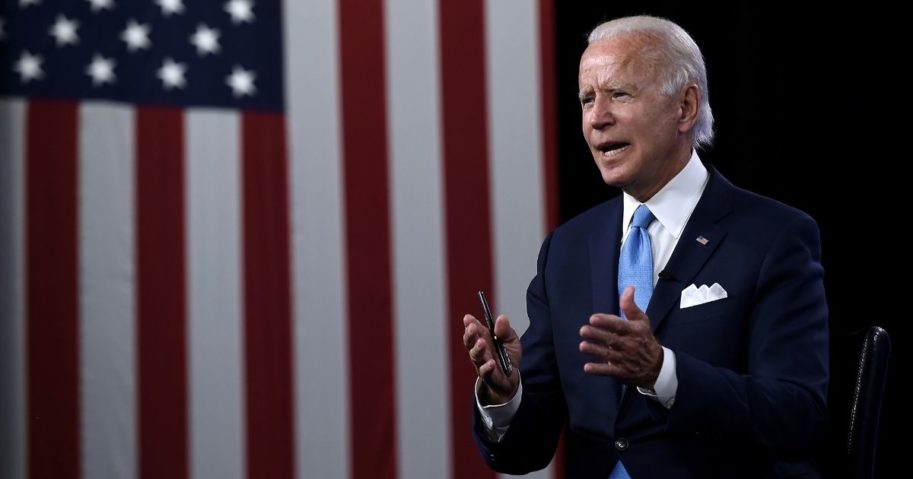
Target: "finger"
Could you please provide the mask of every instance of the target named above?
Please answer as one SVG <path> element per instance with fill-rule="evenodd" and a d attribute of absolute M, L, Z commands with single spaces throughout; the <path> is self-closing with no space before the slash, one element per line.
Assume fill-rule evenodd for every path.
<path fill-rule="evenodd" d="M 492 360 L 483 362 L 479 367 L 479 376 L 486 382 L 490 384 L 493 378 L 492 374 L 496 368 L 494 360 Z"/>
<path fill-rule="evenodd" d="M 584 340 L 579 345 L 579 349 L 582 353 L 593 355 L 601 359 L 608 360 L 614 362 L 627 362 L 630 355 L 625 342 L 621 341 L 597 342 Z"/>
<path fill-rule="evenodd" d="M 602 343 L 587 341 L 582 341 L 579 345 L 579 350 L 583 353 L 595 356 L 601 359 L 606 359 L 610 351 L 610 347 L 606 344 Z"/>
<path fill-rule="evenodd" d="M 610 376 L 618 376 L 623 373 L 620 368 L 610 363 L 586 363 L 584 366 L 584 372 L 588 374 Z"/>
<path fill-rule="evenodd" d="M 579 333 L 581 337 L 601 342 L 609 342 L 616 341 L 629 334 L 629 326 L 625 327 L 619 327 L 613 323 L 610 327 L 603 324 L 593 325 L 585 325 L 580 328 Z"/>
<path fill-rule="evenodd" d="M 499 390 L 504 388 L 500 383 L 502 382 L 502 377 L 499 368 L 493 358 L 480 365 L 478 372 L 479 376 L 484 383 L 494 390 Z"/>
<path fill-rule="evenodd" d="M 626 336 L 632 333 L 632 323 L 618 316 L 601 314 L 595 314 L 590 317 L 589 322 L 591 326 L 600 330 L 614 334 L 618 336 Z"/>
<path fill-rule="evenodd" d="M 505 315 L 502 314 L 497 317 L 495 324 L 495 333 L 502 342 L 509 342 L 514 341 L 517 337 L 516 333 L 510 325 L 509 318 Z"/>
<path fill-rule="evenodd" d="M 479 322 L 474 316 L 470 314 L 466 314 L 463 319 L 464 327 L 468 327 L 472 324 L 479 324 Z"/>
<path fill-rule="evenodd" d="M 465 327 L 463 338 L 463 342 L 465 349 L 470 350 L 474 346 L 478 338 L 483 337 L 482 332 L 482 327 L 477 323 L 472 323 Z"/>
<path fill-rule="evenodd" d="M 628 286 L 624 291 L 621 297 L 620 303 L 621 309 L 628 321 L 648 321 L 646 314 L 637 306 L 634 300 L 634 296 L 635 288 L 632 286 Z"/>
<path fill-rule="evenodd" d="M 477 367 L 481 367 L 481 365 L 494 358 L 489 351 L 487 342 L 480 337 L 469 352 L 470 358 Z"/>

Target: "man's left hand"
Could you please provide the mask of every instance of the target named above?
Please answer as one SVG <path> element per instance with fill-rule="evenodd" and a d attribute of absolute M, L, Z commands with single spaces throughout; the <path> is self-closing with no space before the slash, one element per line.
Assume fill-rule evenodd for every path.
<path fill-rule="evenodd" d="M 589 362 L 584 365 L 584 371 L 589 374 L 614 376 L 630 384 L 647 389 L 652 389 L 661 369 L 663 358 L 662 348 L 652 333 L 649 318 L 634 304 L 634 287 L 627 287 L 621 297 L 620 305 L 626 319 L 615 315 L 603 314 L 595 314 L 590 317 L 589 324 L 582 327 L 580 333 L 583 340 L 580 344 L 580 351 L 596 357 L 597 362 Z"/>

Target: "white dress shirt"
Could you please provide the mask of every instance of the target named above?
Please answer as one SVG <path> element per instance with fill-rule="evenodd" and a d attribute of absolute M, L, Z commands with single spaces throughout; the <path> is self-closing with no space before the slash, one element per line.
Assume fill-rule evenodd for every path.
<path fill-rule="evenodd" d="M 653 250 L 654 266 L 653 282 L 655 286 L 660 273 L 667 263 L 706 186 L 709 175 L 694 149 L 691 157 L 685 167 L 651 198 L 645 203 L 656 219 L 648 228 Z M 522 382 L 513 398 L 505 404 L 484 406 L 478 400 L 479 379 L 476 385 L 476 400 L 489 439 L 496 442 L 500 440 L 506 432 L 520 404 L 522 396 Z M 677 377 L 675 371 L 675 354 L 667 348 L 663 347 L 664 355 L 660 372 L 652 391 L 636 388 L 640 393 L 649 396 L 667 408 L 672 407 L 677 389 Z M 627 193 L 623 193 L 622 235 L 622 245 L 628 235 L 628 230 L 635 210 L 641 203 Z"/>

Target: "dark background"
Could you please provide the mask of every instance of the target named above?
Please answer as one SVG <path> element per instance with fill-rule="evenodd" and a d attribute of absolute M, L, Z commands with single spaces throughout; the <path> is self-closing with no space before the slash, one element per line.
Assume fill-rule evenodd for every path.
<path fill-rule="evenodd" d="M 892 88 L 890 79 L 909 62 L 909 43 L 890 40 L 903 32 L 890 25 L 899 14 L 870 2 L 812 8 L 797 2 L 713 2 L 713 6 L 667 1 L 591 2 L 556 2 L 558 146 L 561 223 L 619 192 L 604 185 L 582 138 L 577 91 L 577 67 L 589 31 L 602 21 L 626 15 L 648 14 L 670 18 L 688 31 L 702 49 L 708 69 L 710 100 L 715 118 L 715 146 L 700 153 L 703 160 L 715 166 L 735 184 L 802 209 L 817 219 L 821 230 L 832 339 L 832 392 L 845 391 L 854 373 L 845 359 L 851 353 L 840 339 L 848 333 L 870 325 L 882 325 L 891 335 L 893 349 L 878 455 L 879 478 L 904 466 L 900 441 L 903 408 L 898 394 L 902 371 L 898 360 L 910 336 L 898 299 L 904 297 L 904 235 L 897 234 L 904 221 L 896 196 L 905 190 L 898 171 L 909 159 L 899 127 L 904 122 L 907 89 Z M 820 456 L 831 477 L 841 477 L 835 450 L 844 433 L 836 423 Z M 848 396 L 831 397 L 835 411 Z"/>

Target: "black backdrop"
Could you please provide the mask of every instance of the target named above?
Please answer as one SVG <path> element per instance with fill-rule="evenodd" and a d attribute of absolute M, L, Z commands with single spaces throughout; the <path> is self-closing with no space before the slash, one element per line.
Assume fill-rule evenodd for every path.
<path fill-rule="evenodd" d="M 904 297 L 905 243 L 897 233 L 903 226 L 903 215 L 891 216 L 901 207 L 895 195 L 903 192 L 896 165 L 909 161 L 902 132 L 891 130 L 888 118 L 904 117 L 904 91 L 892 89 L 888 80 L 909 60 L 908 45 L 887 40 L 895 33 L 885 20 L 894 15 L 869 2 L 813 8 L 795 2 L 714 2 L 702 5 L 691 2 L 654 1 L 602 2 L 556 1 L 557 83 L 560 218 L 562 222 L 619 192 L 603 184 L 582 138 L 577 98 L 577 65 L 588 31 L 603 20 L 636 13 L 668 17 L 689 31 L 703 51 L 708 68 L 710 100 L 716 119 L 716 144 L 700 155 L 736 184 L 803 209 L 814 217 L 821 227 L 832 336 L 871 325 L 882 325 L 892 335 L 893 351 L 878 457 L 880 478 L 902 467 L 900 438 L 901 401 L 897 394 L 902 373 L 899 363 L 909 337 L 902 308 L 897 299 Z M 832 371 L 832 385 L 844 385 L 849 370 Z M 883 227 L 889 227 L 900 242 L 881 240 Z M 832 357 L 846 354 L 835 341 Z M 830 441 L 837 442 L 839 433 L 833 431 Z"/>

